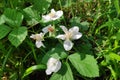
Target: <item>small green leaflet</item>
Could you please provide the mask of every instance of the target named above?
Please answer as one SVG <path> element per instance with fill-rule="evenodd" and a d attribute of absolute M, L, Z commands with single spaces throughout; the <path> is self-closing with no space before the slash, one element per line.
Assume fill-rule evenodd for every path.
<path fill-rule="evenodd" d="M 25 27 L 18 27 L 20 28 L 16 28 L 9 34 L 8 38 L 9 40 L 12 44 L 13 45 L 16 47 L 18 47 L 23 41 L 26 37 L 27 35 L 27 28 Z"/>
<path fill-rule="evenodd" d="M 0 39 L 4 38 L 10 31 L 11 30 L 8 26 L 4 25 L 0 25 Z"/>
<path fill-rule="evenodd" d="M 23 17 L 22 13 L 19 12 L 14 9 L 7 8 L 4 12 L 4 17 L 5 23 L 6 23 L 11 27 L 19 27 L 21 25 L 24 15 Z"/>

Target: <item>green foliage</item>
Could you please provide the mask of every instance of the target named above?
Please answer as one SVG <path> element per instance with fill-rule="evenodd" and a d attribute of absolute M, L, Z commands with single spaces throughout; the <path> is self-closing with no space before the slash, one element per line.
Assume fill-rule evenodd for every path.
<path fill-rule="evenodd" d="M 97 79 L 104 80 L 120 80 L 120 23 L 120 0 L 1 0 L 0 3 L 0 64 L 0 76 L 0 80 L 5 80 L 3 79 L 10 80 L 99 80 Z M 64 33 L 64 31 L 58 26 L 62 25 L 69 29 L 75 26 L 79 26 L 79 32 L 83 33 L 82 34 L 82 38 L 72 41 L 70 37 L 76 35 L 79 37 L 78 34 L 74 32 L 74 34 L 65 31 L 65 36 L 62 38 L 63 42 L 55 37 Z M 45 73 L 49 66 L 53 66 L 50 68 L 52 69 L 58 61 L 61 62 L 61 68 L 57 72 L 53 68 L 53 73 L 49 75 Z M 71 40 L 72 42 L 74 44 L 71 50 L 65 52 L 64 46 L 71 44 L 69 43 L 65 44 L 64 40 Z M 58 14 L 50 13 L 52 8 L 56 11 L 60 11 L 59 10 L 63 11 L 63 15 L 59 19 L 55 19 Z M 52 17 L 54 20 L 47 22 L 43 22 L 43 15 L 47 15 L 48 14 L 47 18 Z M 43 38 L 40 37 L 40 33 L 42 33 L 44 28 L 49 25 L 53 27 L 47 27 Z M 57 60 L 50 63 L 52 64 L 48 64 L 49 60 L 51 57 Z M 37 48 L 36 45 L 39 46 L 42 42 L 45 47 L 41 47 Z M 75 31 L 77 32 L 77 27 Z M 71 46 L 66 46 L 69 47 Z"/>
<path fill-rule="evenodd" d="M 28 25 L 34 25 L 38 23 L 40 19 L 39 15 L 37 10 L 34 10 L 32 6 L 28 7 L 23 10 L 25 14 L 25 17 L 27 21 Z"/>
<path fill-rule="evenodd" d="M 120 7 L 118 6 L 120 6 L 119 2 L 120 4 L 120 1 L 118 0 L 114 0 L 114 5 L 117 11 L 118 15 L 120 14 Z"/>
<path fill-rule="evenodd" d="M 67 57 L 68 55 L 67 54 L 62 47 L 61 45 L 60 47 L 59 43 L 55 48 L 53 48 L 45 54 L 45 55 L 42 60 L 43 63 L 47 63 L 47 62 L 50 57 L 53 57 L 57 59 L 63 59 Z"/>
<path fill-rule="evenodd" d="M 20 27 L 15 29 L 9 34 L 8 38 L 11 43 L 16 47 L 18 47 L 23 41 L 26 37 L 27 35 L 27 28 L 25 27 Z"/>
<path fill-rule="evenodd" d="M 26 70 L 22 78 L 23 78 L 32 73 L 33 71 L 38 70 L 45 69 L 47 67 L 45 65 L 41 64 L 37 65 L 35 65 L 30 67 L 27 69 Z"/>
<path fill-rule="evenodd" d="M 5 21 L 9 26 L 14 28 L 15 27 L 19 27 L 21 24 L 23 19 L 23 15 L 19 12 L 14 9 L 7 8 L 4 12 L 4 19 Z"/>
<path fill-rule="evenodd" d="M 75 68 L 76 70 L 77 68 L 77 70 L 81 75 L 89 77 L 98 77 L 99 75 L 99 71 L 98 67 L 97 62 L 94 58 L 93 56 L 89 55 L 86 54 L 86 55 L 82 53 L 83 54 L 75 53 L 69 56 L 70 63 L 71 62 Z"/>
<path fill-rule="evenodd" d="M 11 30 L 8 26 L 4 25 L 0 25 L 0 39 L 4 38 L 10 31 Z"/>
<path fill-rule="evenodd" d="M 57 80 L 55 79 L 60 80 L 65 80 L 69 79 L 70 80 L 74 80 L 73 77 L 71 69 L 68 63 L 64 63 L 62 67 L 59 72 L 55 73 L 51 76 L 50 80 Z"/>
<path fill-rule="evenodd" d="M 111 60 L 115 60 L 120 61 L 120 56 L 114 53 L 110 53 L 109 55 L 111 59 Z"/>
<path fill-rule="evenodd" d="M 53 0 L 35 0 L 33 1 L 34 5 L 33 4 L 34 9 L 35 9 L 39 11 L 40 14 L 41 12 L 41 14 L 46 12 L 48 9 L 52 1 Z"/>

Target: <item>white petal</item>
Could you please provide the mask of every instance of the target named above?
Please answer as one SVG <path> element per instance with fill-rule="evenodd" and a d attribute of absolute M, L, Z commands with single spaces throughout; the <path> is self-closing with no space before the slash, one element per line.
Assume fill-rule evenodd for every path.
<path fill-rule="evenodd" d="M 41 38 L 43 38 L 45 34 L 45 33 L 40 32 L 42 33 L 39 34 Z"/>
<path fill-rule="evenodd" d="M 63 15 L 63 11 L 59 10 L 61 11 L 57 11 L 56 14 L 59 18 Z"/>
<path fill-rule="evenodd" d="M 58 72 L 60 70 L 61 66 L 61 62 L 59 60 L 56 64 L 56 67 L 54 71 L 52 72 Z"/>
<path fill-rule="evenodd" d="M 51 13 L 55 13 L 57 12 L 53 9 L 51 9 Z"/>
<path fill-rule="evenodd" d="M 48 28 L 52 27 L 50 26 L 52 25 L 48 25 L 48 26 L 42 29 L 42 31 L 46 34 L 48 32 Z"/>
<path fill-rule="evenodd" d="M 65 26 L 61 26 L 59 27 L 63 29 L 62 30 L 66 33 L 68 32 L 68 30 Z"/>
<path fill-rule="evenodd" d="M 59 35 L 55 38 L 58 38 L 64 40 L 65 40 L 65 35 L 61 34 L 62 35 Z"/>
<path fill-rule="evenodd" d="M 37 48 L 40 48 L 41 46 L 45 47 L 43 43 L 40 41 L 36 41 L 36 43 L 35 43 Z"/>
<path fill-rule="evenodd" d="M 49 75 L 53 72 L 49 69 L 45 69 L 47 70 L 45 71 L 47 75 Z"/>
<path fill-rule="evenodd" d="M 66 51 L 68 51 L 72 49 L 73 45 L 73 43 L 69 40 L 65 40 L 64 43 L 64 47 Z"/>
<path fill-rule="evenodd" d="M 50 58 L 47 63 L 47 65 L 46 74 L 49 75 L 53 72 L 55 72 L 59 71 L 59 70 L 61 67 L 61 63 L 58 59 L 52 58 Z"/>
<path fill-rule="evenodd" d="M 35 37 L 35 35 L 33 34 L 29 37 L 34 39 Z"/>
<path fill-rule="evenodd" d="M 78 32 L 79 33 L 73 33 L 72 38 L 74 40 L 76 40 L 82 37 L 82 33 Z"/>
<path fill-rule="evenodd" d="M 79 27 L 75 26 L 71 28 L 68 30 L 71 32 L 78 32 L 79 31 Z"/>
<path fill-rule="evenodd" d="M 63 11 L 57 11 L 57 12 L 53 14 L 56 16 L 52 17 L 52 21 L 53 20 L 59 19 L 63 14 Z"/>
<path fill-rule="evenodd" d="M 45 22 L 51 21 L 51 17 L 48 15 L 43 15 L 42 18 L 44 21 Z"/>

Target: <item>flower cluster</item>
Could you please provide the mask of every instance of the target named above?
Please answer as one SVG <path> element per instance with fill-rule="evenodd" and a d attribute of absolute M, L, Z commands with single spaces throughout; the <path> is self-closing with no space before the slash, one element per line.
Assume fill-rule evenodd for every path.
<path fill-rule="evenodd" d="M 79 27 L 75 26 L 69 29 L 69 30 L 64 26 L 60 26 L 60 27 L 63 31 L 65 34 L 60 34 L 56 36 L 56 38 L 64 40 L 63 46 L 66 51 L 70 51 L 72 48 L 74 44 L 72 41 L 72 40 L 76 40 L 82 37 L 82 33 L 79 32 Z M 46 26 L 48 27 L 43 28 L 41 33 L 39 34 L 33 34 L 29 37 L 32 38 L 37 41 L 36 42 L 35 44 L 37 48 L 39 48 L 43 46 L 44 47 L 45 47 L 42 41 L 44 41 L 44 35 L 49 32 L 51 33 L 55 31 L 55 30 L 54 26 L 50 25 Z M 59 60 L 52 57 L 48 60 L 47 65 L 46 74 L 49 75 L 53 72 L 56 72 L 60 70 L 61 66 L 61 62 Z M 46 22 L 53 21 L 58 19 L 63 15 L 63 11 L 59 10 L 60 11 L 56 11 L 53 9 L 51 9 L 51 12 L 49 14 L 45 15 L 42 16 L 43 21 Z"/>

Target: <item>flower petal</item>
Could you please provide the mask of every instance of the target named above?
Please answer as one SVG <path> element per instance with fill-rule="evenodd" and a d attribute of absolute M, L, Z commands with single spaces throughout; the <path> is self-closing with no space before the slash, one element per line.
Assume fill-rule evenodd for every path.
<path fill-rule="evenodd" d="M 55 38 L 58 38 L 64 40 L 65 40 L 65 35 L 63 34 L 59 35 Z"/>
<path fill-rule="evenodd" d="M 61 62 L 59 61 L 57 61 L 56 66 L 56 67 L 53 72 L 58 72 L 60 70 L 61 66 Z"/>
<path fill-rule="evenodd" d="M 64 47 L 66 51 L 67 51 L 71 50 L 74 44 L 73 45 L 72 41 L 68 40 L 65 40 L 64 43 Z"/>
<path fill-rule="evenodd" d="M 47 75 L 49 75 L 53 72 L 49 69 L 45 69 L 47 70 L 45 71 Z"/>
<path fill-rule="evenodd" d="M 71 32 L 78 32 L 79 31 L 79 27 L 75 26 L 71 28 L 68 30 Z"/>
<path fill-rule="evenodd" d="M 37 48 L 40 48 L 41 46 L 45 47 L 43 43 L 41 42 L 43 41 L 36 41 L 36 43 L 35 43 Z"/>
<path fill-rule="evenodd" d="M 59 18 L 63 15 L 63 11 L 60 10 L 56 12 L 56 14 L 58 17 Z"/>
<path fill-rule="evenodd" d="M 48 15 L 43 15 L 42 18 L 44 22 L 48 22 L 51 21 L 51 17 Z"/>
<path fill-rule="evenodd" d="M 60 27 L 66 34 L 68 31 L 68 29 L 64 26 L 60 26 Z"/>
<path fill-rule="evenodd" d="M 35 35 L 33 34 L 29 37 L 35 39 Z"/>
<path fill-rule="evenodd" d="M 59 19 L 63 14 L 63 11 L 57 11 L 54 15 L 54 17 L 52 17 L 52 21 L 53 20 Z"/>
<path fill-rule="evenodd" d="M 52 25 L 48 25 L 48 26 L 42 29 L 43 33 L 45 33 L 45 35 L 48 31 L 48 30 L 51 26 Z"/>
<path fill-rule="evenodd" d="M 57 12 L 53 9 L 51 9 L 51 13 L 55 13 Z"/>
<path fill-rule="evenodd" d="M 50 58 L 47 63 L 47 65 L 46 74 L 49 75 L 53 72 L 57 72 L 61 67 L 61 63 L 58 59 L 52 58 Z"/>
<path fill-rule="evenodd" d="M 72 38 L 74 40 L 76 40 L 82 37 L 82 33 L 78 32 L 77 33 L 73 33 Z"/>

